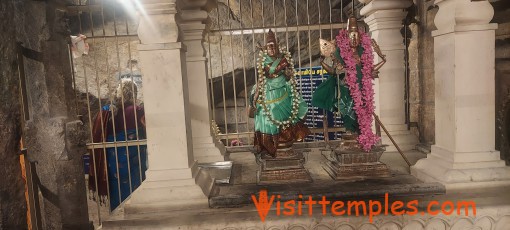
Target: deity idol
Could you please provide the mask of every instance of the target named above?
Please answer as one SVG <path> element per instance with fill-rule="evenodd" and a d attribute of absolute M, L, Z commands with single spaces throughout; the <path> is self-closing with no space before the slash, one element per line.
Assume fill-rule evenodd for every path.
<path fill-rule="evenodd" d="M 275 35 L 270 29 L 267 35 L 267 43 L 265 47 L 261 47 L 257 64 L 258 78 L 258 82 L 252 89 L 250 96 L 250 117 L 255 117 L 255 137 L 254 144 L 258 153 L 266 153 L 275 158 L 278 149 L 289 149 L 294 141 L 300 141 L 310 133 L 303 121 L 308 109 L 307 105 L 304 101 L 296 88 L 296 81 L 294 77 L 294 72 L 292 55 L 283 48 L 279 48 Z"/>
<path fill-rule="evenodd" d="M 358 29 L 356 18 L 352 17 L 348 20 L 347 29 L 341 29 L 335 41 L 327 41 L 320 38 L 321 54 L 324 58 L 332 60 L 332 64 L 328 65 L 323 58 L 320 63 L 326 71 L 333 75 L 337 75 L 338 79 L 335 77 L 330 77 L 317 88 L 312 98 L 312 105 L 333 112 L 339 112 L 343 121 L 348 135 L 355 136 L 359 147 L 368 152 L 372 149 L 379 139 L 372 131 L 372 125 L 374 108 L 374 93 L 372 83 L 373 78 L 377 76 L 379 70 L 386 61 L 385 56 L 381 52 L 375 41 L 370 39 L 369 35 Z M 373 50 L 381 57 L 382 61 L 374 66 L 373 59 Z"/>

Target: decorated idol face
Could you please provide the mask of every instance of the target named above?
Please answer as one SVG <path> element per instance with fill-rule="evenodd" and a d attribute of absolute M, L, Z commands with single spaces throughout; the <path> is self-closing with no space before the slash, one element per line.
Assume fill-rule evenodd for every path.
<path fill-rule="evenodd" d="M 330 57 L 335 50 L 336 49 L 335 45 L 335 41 L 334 40 L 330 41 L 323 39 L 319 39 L 320 41 L 320 52 L 322 56 L 326 57 Z"/>
<path fill-rule="evenodd" d="M 351 48 L 355 48 L 359 46 L 360 42 L 360 36 L 358 31 L 357 30 L 355 31 L 350 31 L 348 35 L 349 37 L 349 43 Z"/>
<path fill-rule="evenodd" d="M 276 44 L 271 42 L 267 44 L 267 54 L 272 57 L 274 57 L 278 55 L 279 54 L 279 50 L 277 45 Z"/>

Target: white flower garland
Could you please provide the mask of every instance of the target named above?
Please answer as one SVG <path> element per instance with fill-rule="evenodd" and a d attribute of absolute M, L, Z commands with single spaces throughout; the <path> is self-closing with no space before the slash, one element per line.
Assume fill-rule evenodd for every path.
<path fill-rule="evenodd" d="M 267 107 L 266 102 L 266 93 L 265 88 L 266 82 L 266 78 L 264 74 L 264 68 L 263 63 L 265 62 L 267 54 L 267 50 L 261 51 L 259 53 L 259 57 L 257 61 L 258 77 L 259 78 L 258 91 L 262 92 L 260 102 L 263 108 L 263 112 L 274 125 L 284 128 L 288 128 L 297 117 L 299 110 L 299 99 L 297 95 L 296 82 L 293 73 L 292 75 L 290 80 L 289 80 L 291 88 L 292 108 L 291 116 L 288 120 L 282 121 L 277 120 L 273 118 L 270 112 Z M 290 52 L 286 51 L 285 47 L 281 47 L 279 50 L 284 56 L 288 62 L 289 66 L 293 69 L 294 63 Z"/>

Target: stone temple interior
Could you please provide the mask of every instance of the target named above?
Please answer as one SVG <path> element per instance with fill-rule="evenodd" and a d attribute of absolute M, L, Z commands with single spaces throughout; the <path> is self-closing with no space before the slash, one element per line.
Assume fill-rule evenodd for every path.
<path fill-rule="evenodd" d="M 0 110 L 0 158 L 2 173 L 0 179 L 0 229 L 359 229 L 372 230 L 467 229 L 500 230 L 510 229 L 510 18 L 510 0 L 121 0 L 1 0 L 0 5 Z"/>

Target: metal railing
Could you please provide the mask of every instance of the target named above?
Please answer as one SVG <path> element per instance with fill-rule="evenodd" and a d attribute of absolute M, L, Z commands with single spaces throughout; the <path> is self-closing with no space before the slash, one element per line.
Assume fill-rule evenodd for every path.
<path fill-rule="evenodd" d="M 76 93 L 78 113 L 82 115 L 88 130 L 87 157 L 83 160 L 88 162 L 87 173 L 87 182 L 89 201 L 89 216 L 96 227 L 100 226 L 104 219 L 124 203 L 145 178 L 145 172 L 147 168 L 146 141 L 145 137 L 142 82 L 142 76 L 137 64 L 138 53 L 136 47 L 139 42 L 136 32 L 138 23 L 132 14 L 115 2 L 111 3 L 107 1 L 96 1 L 92 4 L 88 1 L 80 2 L 76 5 L 67 7 L 70 17 L 72 35 L 77 36 L 82 35 L 86 36 L 85 41 L 89 46 L 88 54 L 73 59 L 73 87 Z"/>
<path fill-rule="evenodd" d="M 218 3 L 215 9 L 209 12 L 210 19 L 209 30 L 206 36 L 206 49 L 208 57 L 209 79 L 211 91 L 211 110 L 218 138 L 227 146 L 231 146 L 231 141 L 240 142 L 246 145 L 252 145 L 254 133 L 254 121 L 248 117 L 246 110 L 251 87 L 257 80 L 257 71 L 255 67 L 257 58 L 258 45 L 265 42 L 265 35 L 271 29 L 276 35 L 280 46 L 285 46 L 287 50 L 291 52 L 296 63 L 298 87 L 308 103 L 309 107 L 307 124 L 314 134 L 308 137 L 308 141 L 318 142 L 330 139 L 325 133 L 334 133 L 334 138 L 338 138 L 340 132 L 344 130 L 338 117 L 330 112 L 329 116 L 335 116 L 328 119 L 326 112 L 310 106 L 312 90 L 304 89 L 306 85 L 315 86 L 326 78 L 319 63 L 319 38 L 333 40 L 340 29 L 345 27 L 343 1 L 321 0 L 308 0 L 304 1 L 296 0 L 269 1 L 265 0 L 241 0 L 234 3 L 229 0 Z M 319 68 L 320 76 L 310 77 L 303 75 L 301 70 L 307 70 L 311 73 L 313 68 Z M 326 125 L 322 127 L 321 122 Z"/>
<path fill-rule="evenodd" d="M 73 35 L 85 35 L 89 48 L 88 54 L 71 60 L 73 68 L 73 87 L 75 91 L 78 111 L 89 131 L 87 147 L 89 151 L 91 171 L 95 177 L 88 184 L 96 188 L 88 195 L 97 202 L 89 202 L 89 214 L 96 227 L 100 225 L 106 215 L 110 215 L 115 208 L 111 206 L 112 196 L 118 196 L 120 201 L 117 205 L 121 206 L 134 190 L 133 179 L 138 177 L 142 181 L 144 177 L 143 160 L 146 143 L 144 132 L 143 111 L 142 77 L 134 61 L 139 54 L 133 47 L 139 43 L 136 32 L 137 23 L 118 5 L 109 5 L 103 1 L 97 1 L 93 5 L 86 3 L 68 7 Z M 270 28 L 276 33 L 281 45 L 285 45 L 293 54 L 293 59 L 297 60 L 296 69 L 312 71 L 318 65 L 319 53 L 318 38 L 334 39 L 339 29 L 345 28 L 342 1 L 333 6 L 333 0 L 283 0 L 279 1 L 255 0 L 240 0 L 238 6 L 240 14 L 231 13 L 221 14 L 221 10 L 235 11 L 230 0 L 226 0 L 227 4 L 220 4 L 210 14 L 212 20 L 210 30 L 206 35 L 209 78 L 213 119 L 218 123 L 218 138 L 228 145 L 231 140 L 244 138 L 249 146 L 254 135 L 252 122 L 244 110 L 248 101 L 249 87 L 258 80 L 255 65 L 257 54 L 257 42 L 265 43 L 265 34 Z M 327 121 L 327 117 L 316 108 L 310 108 L 310 127 L 312 132 L 318 134 L 308 138 L 310 142 L 317 143 L 329 139 L 324 133 L 334 133 L 335 137 L 344 130 L 340 123 L 333 121 L 333 125 L 319 126 L 316 121 Z M 123 189 L 119 178 L 113 183 L 110 176 L 120 177 L 119 158 L 126 156 L 127 179 L 128 195 L 122 193 Z M 128 90 L 131 95 L 123 93 L 116 94 L 115 90 L 124 77 L 139 85 L 130 84 Z M 99 188 L 102 182 L 97 180 L 100 173 L 106 174 L 106 200 L 101 199 Z M 305 76 L 302 71 L 297 71 L 297 75 L 300 92 L 303 93 L 305 84 L 313 84 L 311 77 L 309 82 L 304 82 Z M 26 161 L 28 182 L 34 180 L 29 174 L 31 167 L 30 162 Z M 33 216 L 33 224 L 39 224 L 39 215 L 36 211 Z M 320 66 L 321 71 L 316 80 L 321 81 L 326 79 Z M 138 167 L 137 175 L 130 174 L 132 167 Z M 28 118 L 28 108 L 24 108 L 24 115 Z M 37 197 L 33 196 L 33 204 L 37 206 Z M 37 194 L 36 188 L 32 188 L 32 194 Z M 228 24 L 220 23 L 227 18 Z M 120 139 L 118 133 L 125 134 Z M 134 154 L 132 162 L 130 152 Z M 131 121 L 133 127 L 128 126 Z"/>

